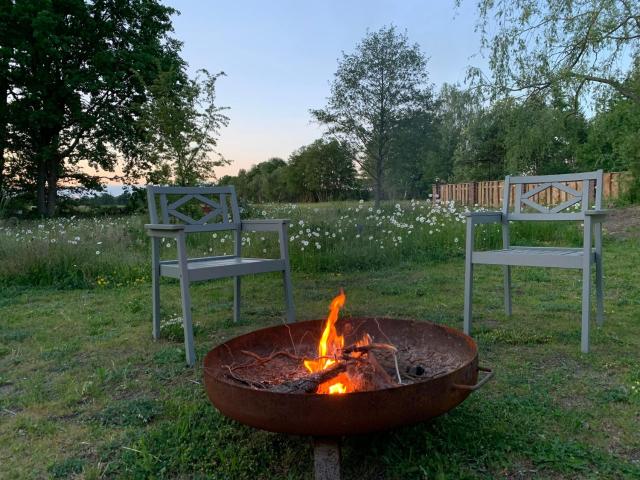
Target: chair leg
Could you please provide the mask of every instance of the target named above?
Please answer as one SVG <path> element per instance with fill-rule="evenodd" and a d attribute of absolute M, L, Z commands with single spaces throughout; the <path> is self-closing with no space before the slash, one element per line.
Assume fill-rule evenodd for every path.
<path fill-rule="evenodd" d="M 157 340 L 160 338 L 160 295 L 159 278 L 154 275 L 152 279 L 152 306 L 153 328 L 152 330 L 154 339 Z"/>
<path fill-rule="evenodd" d="M 234 279 L 234 300 L 233 321 L 238 322 L 240 318 L 240 314 L 241 292 L 241 277 L 237 275 Z"/>
<path fill-rule="evenodd" d="M 160 285 L 159 262 L 159 240 L 153 237 L 152 242 L 152 326 L 153 324 L 152 330 L 153 338 L 157 340 L 160 336 Z"/>
<path fill-rule="evenodd" d="M 512 313 L 511 290 L 511 266 L 506 265 L 503 266 L 504 278 L 504 300 L 505 314 L 510 317 Z"/>
<path fill-rule="evenodd" d="M 464 333 L 471 336 L 472 318 L 472 304 L 473 294 L 472 290 L 473 286 L 473 264 L 470 260 L 470 255 L 465 262 L 465 274 L 464 297 Z"/>
<path fill-rule="evenodd" d="M 463 330 L 466 335 L 471 335 L 472 319 L 472 304 L 473 294 L 472 290 L 473 286 L 473 264 L 472 259 L 474 244 L 474 225 L 471 218 L 467 218 L 466 228 L 465 251 L 465 266 L 464 289 L 464 321 Z"/>
<path fill-rule="evenodd" d="M 287 323 L 291 323 L 295 322 L 295 308 L 293 300 L 293 294 L 291 278 L 291 274 L 289 268 L 288 268 L 283 271 L 284 292 L 286 307 L 286 317 Z"/>
<path fill-rule="evenodd" d="M 596 319 L 598 326 L 602 326 L 604 322 L 603 288 L 604 289 L 603 275 L 602 256 L 597 254 L 596 259 L 596 309 L 597 307 Z"/>
<path fill-rule="evenodd" d="M 591 283 L 591 271 L 590 266 L 583 267 L 582 284 L 582 319 L 581 342 L 581 350 L 584 354 L 589 352 L 589 342 L 590 320 L 590 305 Z"/>
<path fill-rule="evenodd" d="M 192 319 L 191 308 L 191 304 L 188 279 L 181 278 L 180 282 L 182 302 L 183 318 L 183 326 L 185 338 L 185 342 L 186 362 L 188 366 L 193 366 L 195 363 L 195 356 L 194 341 Z"/>

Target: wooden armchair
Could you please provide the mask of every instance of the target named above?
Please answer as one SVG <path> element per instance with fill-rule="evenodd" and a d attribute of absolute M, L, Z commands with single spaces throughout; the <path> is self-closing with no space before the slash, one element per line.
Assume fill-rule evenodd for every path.
<path fill-rule="evenodd" d="M 190 367 L 195 363 L 195 356 L 189 287 L 190 282 L 230 277 L 234 277 L 234 322 L 239 319 L 241 296 L 241 275 L 280 271 L 283 275 L 287 322 L 293 322 L 295 317 L 288 252 L 288 220 L 241 220 L 234 186 L 212 187 L 170 187 L 148 186 L 147 193 L 151 224 L 144 225 L 152 241 L 152 281 L 153 337 L 158 340 L 160 333 L 160 288 L 159 281 L 161 276 L 176 278 L 180 280 L 185 341 L 186 361 Z M 194 232 L 232 231 L 234 236 L 234 255 L 197 258 L 188 258 L 186 248 L 186 234 Z M 271 231 L 279 233 L 280 258 L 275 259 L 241 257 L 241 235 L 243 231 Z M 160 261 L 160 240 L 164 237 L 174 238 L 177 244 L 177 260 Z M 185 207 L 191 202 L 197 203 L 195 210 L 203 212 L 201 218 L 194 220 Z"/>
<path fill-rule="evenodd" d="M 560 175 L 518 177 L 505 177 L 502 212 L 472 212 L 467 214 L 464 306 L 464 332 L 471 335 L 472 319 L 472 298 L 473 268 L 475 264 L 504 265 L 504 302 L 506 314 L 511 316 L 511 266 L 532 266 L 582 269 L 582 319 L 581 350 L 586 353 L 589 349 L 591 266 L 595 263 L 596 281 L 597 322 L 600 327 L 604 320 L 603 294 L 602 227 L 606 214 L 602 209 L 602 189 L 603 171 Z M 510 245 L 509 221 L 550 221 L 565 220 L 582 221 L 584 225 L 584 239 L 582 248 L 566 248 L 515 246 Z M 474 251 L 474 225 L 500 222 L 502 226 L 503 248 L 499 250 Z M 547 193 L 556 188 L 559 203 L 552 208 L 538 204 L 540 196 Z M 595 188 L 595 196 L 590 193 L 592 184 Z M 513 197 L 513 212 L 508 208 Z M 590 207 L 590 200 L 594 196 L 593 210 Z M 581 204 L 579 210 L 575 210 L 577 204 Z M 573 211 L 565 211 L 571 207 Z"/>

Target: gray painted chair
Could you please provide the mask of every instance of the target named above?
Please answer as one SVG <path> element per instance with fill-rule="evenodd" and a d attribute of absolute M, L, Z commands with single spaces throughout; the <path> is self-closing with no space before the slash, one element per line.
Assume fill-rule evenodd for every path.
<path fill-rule="evenodd" d="M 464 332 L 471 335 L 472 319 L 472 296 L 473 268 L 475 264 L 504 265 L 504 302 L 506 314 L 511 316 L 511 266 L 532 266 L 582 269 L 582 317 L 581 350 L 586 353 L 589 349 L 591 266 L 595 263 L 596 277 L 597 323 L 601 326 L 604 320 L 603 297 L 602 228 L 606 213 L 602 209 L 602 187 L 603 171 L 562 175 L 511 177 L 507 176 L 504 183 L 503 206 L 501 212 L 472 212 L 467 214 L 464 307 Z M 584 239 L 582 248 L 525 247 L 510 245 L 509 221 L 534 221 L 565 220 L 582 221 L 584 225 Z M 474 225 L 501 222 L 503 245 L 502 250 L 474 251 Z M 567 200 L 554 207 L 546 207 L 534 202 L 535 197 L 549 188 L 554 188 L 566 193 Z M 590 208 L 591 182 L 595 184 L 595 200 L 591 210 Z M 581 185 L 581 191 L 567 186 L 565 182 L 576 182 Z M 513 185 L 513 211 L 508 210 Z M 525 192 L 524 185 L 535 185 Z M 575 211 L 576 205 L 580 203 L 580 209 Z M 595 238 L 595 248 L 591 245 Z M 573 211 L 565 211 L 571 207 Z"/>
<path fill-rule="evenodd" d="M 160 277 L 164 276 L 179 279 L 182 299 L 183 323 L 187 364 L 193 366 L 195 359 L 189 282 L 234 277 L 234 322 L 239 319 L 241 296 L 241 275 L 281 271 L 283 275 L 287 322 L 293 322 L 295 318 L 288 250 L 288 220 L 241 220 L 234 186 L 212 187 L 170 187 L 148 186 L 147 193 L 151 224 L 144 225 L 152 241 L 152 292 L 153 314 L 153 337 L 158 340 L 160 333 Z M 234 236 L 234 255 L 197 258 L 188 258 L 186 248 L 186 234 L 194 232 L 213 232 L 232 231 Z M 241 235 L 243 231 L 271 231 L 279 233 L 280 259 L 247 258 L 241 256 Z M 160 241 L 162 237 L 176 239 L 178 260 L 160 261 Z M 189 214 L 194 211 L 202 212 L 202 217 L 196 220 Z"/>

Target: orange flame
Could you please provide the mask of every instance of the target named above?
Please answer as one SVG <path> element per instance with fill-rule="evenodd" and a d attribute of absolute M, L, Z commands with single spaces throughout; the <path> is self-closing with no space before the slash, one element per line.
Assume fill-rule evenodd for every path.
<path fill-rule="evenodd" d="M 318 372 L 327 369 L 337 361 L 329 357 L 336 356 L 344 346 L 344 337 L 338 334 L 335 325 L 338 319 L 340 309 L 343 308 L 346 301 L 346 296 L 341 288 L 340 294 L 333 299 L 330 305 L 330 311 L 326 321 L 321 338 L 318 345 L 318 359 L 304 359 L 304 365 L 309 372 Z M 341 373 L 334 378 L 319 385 L 316 393 L 323 394 L 343 394 L 353 390 L 347 373 Z"/>
<path fill-rule="evenodd" d="M 335 325 L 338 319 L 339 311 L 344 305 L 346 300 L 346 296 L 341 288 L 340 294 L 333 299 L 330 305 L 330 312 L 327 318 L 320 341 L 318 345 L 318 359 L 314 360 L 304 360 L 304 366 L 311 372 L 316 372 L 324 370 L 336 362 L 328 357 L 335 356 L 337 352 L 343 348 L 344 344 L 344 337 L 338 334 Z"/>

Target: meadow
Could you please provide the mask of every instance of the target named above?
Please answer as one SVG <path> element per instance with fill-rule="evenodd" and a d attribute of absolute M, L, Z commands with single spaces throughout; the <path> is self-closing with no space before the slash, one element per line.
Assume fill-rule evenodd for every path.
<path fill-rule="evenodd" d="M 286 218 L 291 220 L 289 227 L 289 242 L 292 270 L 304 273 L 362 271 L 409 262 L 423 264 L 459 257 L 464 253 L 464 213 L 469 209 L 457 207 L 452 203 L 433 202 L 427 199 L 391 203 L 378 209 L 365 202 L 342 202 L 315 204 L 275 204 L 245 207 L 242 212 L 242 218 Z M 0 225 L 0 286 L 50 286 L 62 289 L 133 285 L 146 281 L 150 274 L 149 242 L 142 225 L 149 222 L 145 215 L 134 216 L 81 218 L 67 217 L 48 220 L 21 222 L 16 225 Z M 561 242 L 568 245 L 578 245 L 581 240 L 580 225 L 556 223 L 543 224 L 517 223 L 512 226 L 514 242 L 523 241 L 541 245 Z M 199 256 L 232 254 L 233 246 L 232 234 L 223 233 L 189 234 L 187 241 L 190 255 Z M 276 234 L 247 232 L 242 238 L 243 256 L 278 257 L 279 253 Z M 501 243 L 500 227 L 496 225 L 478 227 L 478 247 L 495 247 Z M 176 258 L 175 242 L 163 241 L 162 258 Z"/>
<path fill-rule="evenodd" d="M 207 401 L 202 384 L 202 370 L 185 368 L 181 326 L 175 321 L 180 309 L 177 283 L 163 280 L 162 339 L 152 341 L 148 242 L 141 227 L 147 219 L 140 217 L 72 218 L 4 225 L 0 233 L 0 392 L 0 478 L 132 478 L 309 479 L 313 473 L 310 439 L 257 431 L 222 417 Z M 605 326 L 593 329 L 591 353 L 580 354 L 580 272 L 567 270 L 514 268 L 514 316 L 504 317 L 501 302 L 501 268 L 488 266 L 476 268 L 475 322 L 481 362 L 496 369 L 495 379 L 451 412 L 430 422 L 365 437 L 346 438 L 342 457 L 346 479 L 640 478 L 640 247 L 637 235 L 620 238 L 605 235 Z M 257 206 L 242 213 L 247 218 L 291 217 L 290 239 L 295 299 L 299 319 L 323 318 L 333 295 L 343 286 L 347 294 L 346 316 L 384 315 L 429 321 L 462 328 L 464 209 L 423 200 L 387 204 L 378 212 L 368 203 Z M 281 277 L 269 274 L 246 278 L 243 317 L 238 324 L 231 322 L 232 281 L 206 282 L 192 286 L 197 358 L 227 338 L 282 321 Z M 581 239 L 580 225 L 514 224 L 513 243 L 578 245 Z M 190 240 L 192 254 L 229 253 L 231 237 L 209 234 Z M 256 233 L 244 236 L 243 247 L 249 255 L 277 255 L 275 238 Z M 487 225 L 478 232 L 479 247 L 496 246 L 500 241 L 499 228 Z M 172 257 L 176 247 L 166 243 L 165 257 Z"/>

